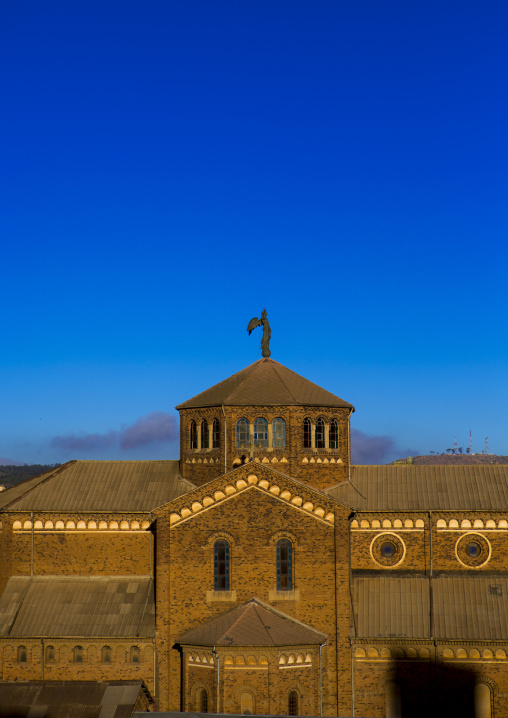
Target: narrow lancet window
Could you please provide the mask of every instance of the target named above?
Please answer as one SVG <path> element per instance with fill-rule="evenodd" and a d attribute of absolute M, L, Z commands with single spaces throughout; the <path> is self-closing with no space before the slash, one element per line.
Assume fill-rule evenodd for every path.
<path fill-rule="evenodd" d="M 304 448 L 311 448 L 312 443 L 311 440 L 311 434 L 312 430 L 310 418 L 305 418 L 303 425 L 303 444 Z"/>
<path fill-rule="evenodd" d="M 273 448 L 284 448 L 286 445 L 286 424 L 283 418 L 277 418 L 273 420 Z"/>
<path fill-rule="evenodd" d="M 208 422 L 204 419 L 201 424 L 201 448 L 204 449 L 208 449 L 209 447 L 209 437 Z"/>
<path fill-rule="evenodd" d="M 220 424 L 218 420 L 214 419 L 213 425 L 212 440 L 212 449 L 216 449 L 220 448 Z"/>
<path fill-rule="evenodd" d="M 330 424 L 329 435 L 329 449 L 338 449 L 338 423 L 336 419 L 332 419 Z"/>
<path fill-rule="evenodd" d="M 256 418 L 254 425 L 254 446 L 257 448 L 267 448 L 268 444 L 268 424 L 265 418 Z"/>
<path fill-rule="evenodd" d="M 197 449 L 197 429 L 196 422 L 193 420 L 190 425 L 190 449 Z"/>
<path fill-rule="evenodd" d="M 316 426 L 316 434 L 315 436 L 316 442 L 315 444 L 316 448 L 325 448 L 325 427 L 323 419 L 318 419 Z"/>
<path fill-rule="evenodd" d="M 291 691 L 289 695 L 288 704 L 288 715 L 293 716 L 298 716 L 298 693 L 295 691 Z"/>
<path fill-rule="evenodd" d="M 277 574 L 277 590 L 287 591 L 292 590 L 292 543 L 287 539 L 280 539 L 277 544 L 276 568 Z"/>
<path fill-rule="evenodd" d="M 249 448 L 249 421 L 245 418 L 240 418 L 237 422 L 237 448 Z"/>
<path fill-rule="evenodd" d="M 214 589 L 217 591 L 229 591 L 230 583 L 230 578 L 229 563 L 230 559 L 229 554 L 229 545 L 227 541 L 223 540 L 218 540 L 214 546 Z"/>

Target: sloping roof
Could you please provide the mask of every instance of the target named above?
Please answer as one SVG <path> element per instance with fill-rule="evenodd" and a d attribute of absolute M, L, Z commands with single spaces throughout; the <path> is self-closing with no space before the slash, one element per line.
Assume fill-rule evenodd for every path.
<path fill-rule="evenodd" d="M 384 511 L 391 510 L 508 510 L 508 465 L 385 465 L 380 466 L 351 466 L 351 479 L 324 491 L 329 495 L 347 505 L 358 510 Z"/>
<path fill-rule="evenodd" d="M 458 576 L 439 576 L 432 579 L 433 612 L 434 618 L 434 638 L 441 640 L 508 640 L 508 577 L 462 575 Z M 391 577 L 357 577 L 354 581 L 354 600 L 357 634 L 361 638 L 431 638 L 430 611 L 430 579 L 426 577 Z"/>
<path fill-rule="evenodd" d="M 0 717 L 31 717 L 42 718 L 60 716 L 71 716 L 77 718 L 131 718 L 141 692 L 146 692 L 143 681 L 56 681 L 0 682 Z"/>
<path fill-rule="evenodd" d="M 270 358 L 263 358 L 230 377 L 176 407 L 177 409 L 213 406 L 268 406 L 275 405 L 298 406 L 321 406 L 354 408 L 348 403 Z"/>
<path fill-rule="evenodd" d="M 326 639 L 326 635 L 278 611 L 256 599 L 252 599 L 246 603 L 180 635 L 179 641 L 182 645 L 223 646 L 274 646 L 320 644 Z"/>
<path fill-rule="evenodd" d="M 72 461 L 52 471 L 0 493 L 0 507 L 5 510 L 56 511 L 142 511 L 148 511 L 162 505 L 195 488 L 193 484 L 179 476 L 179 461 Z"/>
<path fill-rule="evenodd" d="M 133 637 L 138 636 L 153 637 L 155 628 L 155 614 L 153 580 L 147 576 L 115 577 L 98 577 L 82 576 L 76 577 L 42 576 L 33 578 L 16 576 L 9 579 L 0 601 L 0 635 L 20 637 L 27 636 L 62 636 Z"/>

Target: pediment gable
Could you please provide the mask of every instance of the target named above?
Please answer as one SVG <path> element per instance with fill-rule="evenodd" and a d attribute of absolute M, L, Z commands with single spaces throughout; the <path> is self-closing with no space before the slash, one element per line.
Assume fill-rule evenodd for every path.
<path fill-rule="evenodd" d="M 333 499 L 292 478 L 273 469 L 259 464 L 250 463 L 241 466 L 199 487 L 159 508 L 153 513 L 157 516 L 169 516 L 170 527 L 176 526 L 200 514 L 249 491 L 259 491 L 287 505 L 312 517 L 318 521 L 333 526 L 337 504 Z"/>

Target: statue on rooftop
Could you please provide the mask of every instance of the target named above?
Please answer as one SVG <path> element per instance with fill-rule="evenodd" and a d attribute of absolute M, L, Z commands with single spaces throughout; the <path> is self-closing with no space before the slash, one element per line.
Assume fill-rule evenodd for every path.
<path fill-rule="evenodd" d="M 249 336 L 253 330 L 259 326 L 263 326 L 263 333 L 261 343 L 262 356 L 266 358 L 270 357 L 271 353 L 269 348 L 269 344 L 271 335 L 271 329 L 267 317 L 266 309 L 263 309 L 260 320 L 256 317 L 250 320 L 247 329 Z"/>

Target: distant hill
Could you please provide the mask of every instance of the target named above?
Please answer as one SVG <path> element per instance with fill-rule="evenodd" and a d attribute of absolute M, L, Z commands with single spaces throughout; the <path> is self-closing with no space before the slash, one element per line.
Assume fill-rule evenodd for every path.
<path fill-rule="evenodd" d="M 0 484 L 8 488 L 21 482 L 39 475 L 59 466 L 60 464 L 41 465 L 37 464 L 31 465 L 26 464 L 22 466 L 12 465 L 0 465 Z"/>
<path fill-rule="evenodd" d="M 402 458 L 396 461 L 391 464 L 440 465 L 457 465 L 490 464 L 504 464 L 508 465 L 508 456 L 489 454 L 447 454 L 443 453 Z"/>

